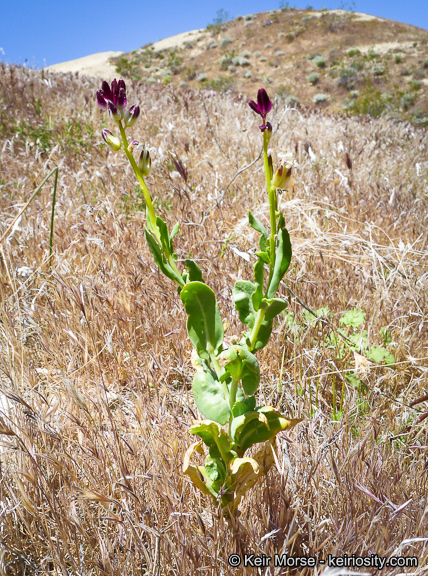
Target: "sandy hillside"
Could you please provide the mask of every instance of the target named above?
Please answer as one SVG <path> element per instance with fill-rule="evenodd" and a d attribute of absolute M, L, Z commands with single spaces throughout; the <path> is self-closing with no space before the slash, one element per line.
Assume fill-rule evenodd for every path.
<path fill-rule="evenodd" d="M 113 76 L 115 73 L 115 66 L 110 63 L 110 58 L 119 56 L 123 53 L 119 51 L 106 51 L 61 63 L 46 67 L 46 70 L 54 72 L 71 72 L 73 73 L 78 72 L 84 75 L 103 78 Z"/>
<path fill-rule="evenodd" d="M 124 53 L 120 51 L 106 51 L 61 63 L 52 65 L 44 69 L 55 72 L 73 73 L 78 72 L 84 75 L 102 78 L 113 76 L 116 74 L 116 66 L 111 63 L 111 59 Z M 185 43 L 196 39 L 204 30 L 193 30 L 188 32 L 178 34 L 159 41 L 152 45 L 155 51 L 159 51 L 181 46 Z"/>

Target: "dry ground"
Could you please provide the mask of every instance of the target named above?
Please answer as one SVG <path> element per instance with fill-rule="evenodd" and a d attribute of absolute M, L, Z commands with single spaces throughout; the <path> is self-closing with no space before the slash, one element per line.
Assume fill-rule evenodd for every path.
<path fill-rule="evenodd" d="M 211 24 L 204 30 L 197 31 L 184 42 L 173 44 L 174 37 L 159 43 L 149 44 L 113 59 L 120 74 L 143 83 L 161 83 L 196 88 L 211 88 L 219 91 L 232 89 L 250 96 L 262 84 L 269 87 L 270 92 L 302 106 L 332 112 L 347 110 L 357 114 L 385 115 L 428 125 L 428 31 L 417 27 L 368 15 L 340 10 L 308 10 L 284 9 L 238 17 L 222 24 Z"/>
<path fill-rule="evenodd" d="M 337 330 L 339 317 L 354 306 L 365 310 L 369 344 L 381 344 L 380 328 L 388 327 L 396 363 L 392 367 L 370 364 L 356 388 L 345 375 L 355 368 L 354 356 L 326 345 L 327 324 L 305 322 L 302 305 L 283 287 L 298 325 L 284 315 L 277 324 L 271 342 L 259 357 L 262 371 L 261 400 L 303 420 L 289 435 L 277 438 L 277 465 L 244 502 L 237 532 L 232 534 L 211 501 L 197 493 L 181 472 L 183 456 L 192 440 L 187 431 L 197 412 L 191 393 L 192 369 L 182 304 L 173 286 L 158 273 L 143 238 L 144 206 L 123 156 L 107 150 L 99 135 L 104 119 L 96 105 L 94 80 L 0 67 L 0 237 L 50 169 L 59 166 L 53 266 L 49 270 L 48 251 L 52 180 L 48 183 L 1 245 L 0 276 L 0 372 L 1 376 L 0 463 L 0 574 L 156 575 L 285 573 L 285 569 L 231 569 L 226 562 L 231 552 L 325 556 L 348 554 L 417 556 L 420 564 L 411 574 L 425 574 L 428 559 L 427 446 L 426 403 L 411 404 L 427 392 L 428 347 L 427 198 L 427 135 L 424 129 L 382 120 L 337 117 L 288 109 L 278 98 L 273 115 L 272 151 L 290 150 L 296 153 L 295 190 L 281 200 L 293 244 L 293 264 L 286 277 L 287 286 L 312 310 L 328 306 L 333 314 L 329 321 Z M 242 329 L 231 303 L 231 291 L 236 278 L 250 278 L 254 240 L 246 223 L 246 211 L 253 210 L 267 225 L 266 206 L 260 150 L 258 123 L 244 97 L 136 84 L 129 88 L 129 102 L 139 102 L 143 114 L 132 134 L 152 147 L 153 169 L 148 181 L 158 210 L 169 223 L 182 222 L 177 248 L 180 259 L 192 252 L 216 294 L 230 335 Z M 187 167 L 187 183 L 174 168 L 173 155 Z M 387 568 L 383 574 L 403 574 L 407 570 Z M 319 574 L 322 567 L 297 573 Z M 334 420 L 332 403 L 341 414 Z"/>

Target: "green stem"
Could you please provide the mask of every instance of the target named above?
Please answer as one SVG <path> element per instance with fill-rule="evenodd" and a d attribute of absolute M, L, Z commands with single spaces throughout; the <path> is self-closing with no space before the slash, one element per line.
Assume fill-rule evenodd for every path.
<path fill-rule="evenodd" d="M 269 276 L 265 294 L 267 294 L 272 277 L 275 265 L 276 253 L 275 254 L 276 240 L 276 191 L 272 184 L 272 176 L 269 164 L 268 151 L 268 146 L 270 135 L 266 129 L 263 133 L 263 143 L 264 165 L 265 175 L 269 201 L 270 213 L 270 218 L 271 232 L 269 242 L 270 249 Z M 257 312 L 255 323 L 251 332 L 250 339 L 250 348 L 253 349 L 257 339 L 258 333 L 262 324 L 265 314 L 265 308 L 260 308 Z"/>
<path fill-rule="evenodd" d="M 229 405 L 232 410 L 232 408 L 236 401 L 236 397 L 237 393 L 238 385 L 239 380 L 232 379 L 231 388 L 230 387 Z"/>
<path fill-rule="evenodd" d="M 222 371 L 222 369 L 213 351 L 210 355 L 211 363 L 218 377 L 219 377 Z M 222 386 L 224 397 L 226 401 L 229 401 L 230 394 L 227 386 L 226 381 L 222 382 Z"/>
<path fill-rule="evenodd" d="M 133 169 L 143 194 L 148 211 L 150 223 L 150 227 L 163 250 L 169 264 L 176 274 L 181 277 L 181 275 L 167 246 L 162 246 L 159 229 L 156 223 L 156 215 L 150 194 L 143 177 L 138 169 L 137 165 L 132 153 L 128 149 L 128 141 L 126 137 L 125 129 L 123 126 L 121 121 L 117 122 L 121 135 L 125 153 Z"/>
<path fill-rule="evenodd" d="M 233 419 L 234 419 L 232 412 L 233 407 L 236 401 L 236 399 L 238 387 L 239 380 L 232 379 L 231 388 L 230 386 L 229 404 L 231 412 L 231 413 L 229 421 L 229 432 L 230 432 L 232 424 Z"/>
<path fill-rule="evenodd" d="M 133 169 L 141 189 L 143 193 L 146 204 L 148 210 L 151 227 L 157 238 L 160 243 L 160 236 L 158 228 L 156 224 L 156 217 L 154 207 L 151 199 L 150 194 L 146 185 L 143 177 L 138 169 L 136 162 L 132 154 L 128 149 L 128 142 L 125 131 L 121 121 L 117 122 L 119 127 L 121 135 L 125 153 Z"/>
<path fill-rule="evenodd" d="M 265 308 L 260 308 L 257 312 L 254 325 L 250 335 L 250 350 L 253 350 L 254 347 L 257 339 L 258 333 L 261 327 L 265 314 Z"/>
<path fill-rule="evenodd" d="M 270 218 L 271 232 L 269 244 L 270 244 L 270 270 L 267 288 L 269 287 L 273 273 L 275 262 L 275 247 L 276 225 L 276 191 L 272 184 L 272 176 L 270 170 L 268 155 L 268 147 L 269 137 L 268 132 L 266 129 L 263 134 L 263 142 L 264 164 L 266 183 L 268 193 L 270 212 Z"/>

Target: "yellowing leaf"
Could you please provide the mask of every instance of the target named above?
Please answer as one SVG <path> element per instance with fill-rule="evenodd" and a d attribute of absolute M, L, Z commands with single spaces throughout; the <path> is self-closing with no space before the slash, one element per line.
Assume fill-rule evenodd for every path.
<path fill-rule="evenodd" d="M 259 478 L 267 474 L 274 462 L 273 450 L 270 442 L 261 449 L 257 452 L 253 458 L 236 458 L 230 463 L 229 468 L 232 479 L 230 488 L 235 492 L 235 497 L 233 501 L 229 506 L 230 512 L 237 509 L 243 496 L 251 487 L 255 485 Z"/>
<path fill-rule="evenodd" d="M 204 483 L 202 474 L 200 473 L 199 468 L 190 464 L 191 459 L 194 453 L 195 452 L 199 453 L 203 453 L 202 442 L 203 441 L 199 441 L 192 444 L 188 449 L 185 454 L 183 465 L 183 473 L 188 475 L 195 487 L 202 491 L 205 494 L 210 494 L 210 491 Z"/>

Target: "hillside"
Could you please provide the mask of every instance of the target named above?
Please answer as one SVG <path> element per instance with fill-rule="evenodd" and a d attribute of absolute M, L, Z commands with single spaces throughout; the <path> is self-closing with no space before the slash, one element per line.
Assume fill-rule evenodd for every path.
<path fill-rule="evenodd" d="M 320 11 L 284 9 L 271 12 L 238 17 L 232 21 L 208 26 L 206 30 L 197 31 L 174 42 L 163 41 L 114 58 L 118 74 L 140 82 L 170 84 L 175 87 L 210 88 L 216 90 L 230 89 L 250 95 L 258 85 L 269 86 L 272 93 L 282 97 L 288 104 L 322 108 L 329 111 L 348 111 L 354 114 L 388 115 L 424 124 L 428 123 L 428 31 L 411 26 L 367 15 L 340 10 Z"/>
<path fill-rule="evenodd" d="M 175 88 L 185 73 L 183 60 L 167 82 L 128 81 L 128 105 L 139 103 L 142 115 L 128 134 L 149 147 L 153 165 L 146 180 L 156 210 L 169 226 L 181 223 L 175 240 L 176 264 L 181 270 L 187 257 L 197 261 L 207 283 L 216 294 L 228 342 L 244 330 L 231 298 L 235 281 L 252 278 L 259 235 L 247 224 L 250 209 L 266 228 L 271 223 L 263 169 L 260 121 L 247 104 L 264 85 L 273 99 L 271 151 L 275 169 L 283 151 L 295 154 L 294 183 L 277 195 L 292 242 L 292 260 L 278 294 L 289 304 L 275 320 L 271 341 L 258 355 L 262 381 L 256 399 L 302 421 L 290 431 L 277 434 L 274 467 L 242 500 L 238 527 L 232 532 L 210 497 L 200 494 L 182 472 L 183 458 L 195 439 L 188 430 L 199 414 L 192 390 L 193 369 L 184 308 L 175 285 L 159 272 L 145 240 L 146 204 L 122 150 L 114 153 L 101 138 L 101 129 L 118 130 L 95 103 L 100 79 L 0 65 L 0 575 L 183 576 L 202 573 L 212 576 L 256 574 L 255 570 L 229 567 L 230 553 L 326 557 L 330 555 L 416 557 L 420 567 L 386 566 L 381 576 L 424 575 L 428 561 L 427 469 L 428 277 L 428 134 L 424 127 L 387 118 L 353 117 L 334 113 L 334 107 L 347 92 L 330 74 L 333 64 L 322 68 L 296 54 L 290 69 L 301 84 L 284 77 L 286 59 L 277 54 L 278 68 L 270 67 L 272 83 L 257 82 L 256 55 L 244 56 L 254 64 L 219 73 L 220 47 L 196 52 L 201 40 L 178 54 L 193 53 L 197 75 L 205 62 L 207 81 L 187 80 L 188 87 Z M 256 51 L 250 30 L 262 33 L 272 55 L 286 18 L 298 20 L 300 32 L 284 46 L 290 52 L 310 39 L 303 26 L 321 27 L 353 17 L 343 13 L 314 16 L 305 12 L 280 12 L 277 21 L 263 27 L 262 17 L 234 21 L 217 35 L 208 30 L 202 37 L 207 41 L 230 36 L 241 55 L 238 30 L 246 37 L 247 49 Z M 403 63 L 369 55 L 358 75 L 369 74 L 371 62 L 388 63 L 388 74 L 372 79 L 379 88 L 392 71 L 421 60 L 423 32 L 405 26 L 407 43 L 420 33 L 418 45 L 403 53 Z M 283 97 L 274 98 L 283 84 L 304 103 L 306 96 L 331 85 L 329 114 L 316 107 L 289 108 Z M 52 262 L 49 253 L 54 174 L 25 209 L 33 193 L 54 168 L 58 167 Z M 216 92 L 208 83 L 220 74 L 237 80 L 236 92 Z M 313 69 L 320 74 L 320 87 L 306 86 L 305 77 Z M 327 564 L 288 573 L 310 576 L 324 572 Z M 171 52 L 153 56 L 148 63 L 169 63 Z M 421 105 L 425 88 L 421 78 L 414 107 Z M 376 19 L 355 24 L 378 27 Z M 253 78 L 242 79 L 244 70 L 252 70 Z M 328 43 L 316 51 L 327 56 Z M 399 75 L 405 87 L 411 77 Z"/>

